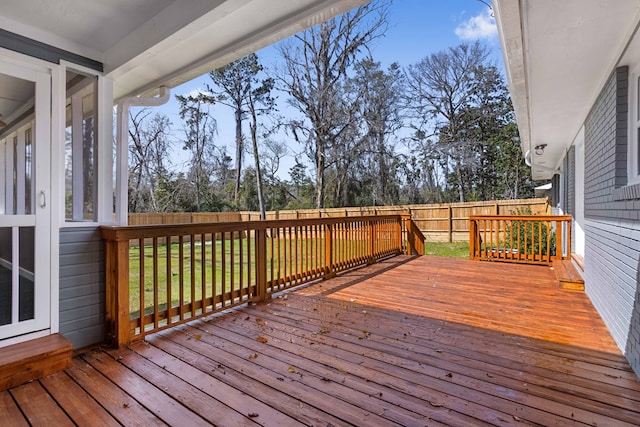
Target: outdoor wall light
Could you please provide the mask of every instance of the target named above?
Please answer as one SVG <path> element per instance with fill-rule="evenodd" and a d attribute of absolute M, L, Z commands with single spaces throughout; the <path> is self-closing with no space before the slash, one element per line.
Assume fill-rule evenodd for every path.
<path fill-rule="evenodd" d="M 539 144 L 534 147 L 535 154 L 538 155 L 542 155 L 547 145 L 548 144 Z"/>

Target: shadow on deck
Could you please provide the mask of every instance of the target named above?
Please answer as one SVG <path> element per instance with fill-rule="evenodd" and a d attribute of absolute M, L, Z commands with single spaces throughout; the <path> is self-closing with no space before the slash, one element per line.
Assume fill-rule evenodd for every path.
<path fill-rule="evenodd" d="M 420 425 L 478 426 L 483 425 L 637 425 L 640 421 L 640 384 L 584 293 L 559 289 L 553 271 L 546 267 L 488 263 L 432 257 L 398 257 L 290 292 L 271 301 L 191 323 L 147 337 L 147 341 L 119 350 L 94 350 L 77 356 L 70 370 L 0 393 L 0 417 L 3 425 L 22 425 L 26 418 L 34 425 L 68 421 L 83 425 L 153 424 L 188 425 Z"/>

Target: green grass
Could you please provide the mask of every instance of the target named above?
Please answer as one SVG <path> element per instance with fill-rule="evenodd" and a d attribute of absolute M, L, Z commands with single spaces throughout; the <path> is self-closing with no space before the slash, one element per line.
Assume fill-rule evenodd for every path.
<path fill-rule="evenodd" d="M 455 242 L 451 243 L 437 242 L 425 242 L 425 255 L 431 255 L 447 257 L 454 258 L 469 258 L 469 242 Z"/>
<path fill-rule="evenodd" d="M 164 244 L 157 244 L 157 258 L 154 264 L 153 246 L 143 247 L 142 260 L 139 247 L 130 247 L 129 266 L 130 292 L 129 296 L 131 317 L 138 318 L 141 304 L 146 315 L 152 313 L 154 304 L 154 294 L 157 299 L 158 310 L 162 311 L 169 305 L 175 307 L 179 305 L 181 282 L 183 291 L 183 302 L 200 301 L 204 291 L 205 298 L 231 291 L 241 291 L 246 296 L 249 287 L 255 283 L 256 276 L 255 263 L 255 241 L 251 236 L 240 239 L 226 240 L 223 247 L 221 240 L 207 241 L 204 246 L 198 241 L 194 242 L 193 251 L 190 242 L 185 241 L 182 250 L 182 269 L 180 263 L 180 244 L 172 243 L 169 248 Z M 310 268 L 315 265 L 319 256 L 321 264 L 324 256 L 324 242 L 323 238 L 299 239 L 293 242 L 275 244 L 271 254 L 271 239 L 267 244 L 267 279 L 282 277 L 284 273 L 299 272 Z M 425 254 L 459 258 L 468 258 L 469 245 L 465 242 L 445 243 L 425 242 Z M 366 241 L 355 244 L 358 248 L 357 252 L 365 251 Z M 296 245 L 298 256 L 297 262 L 288 257 L 292 251 L 296 253 Z M 144 281 L 142 301 L 139 282 Z M 167 274 L 167 262 L 170 262 L 171 278 Z M 157 292 L 154 291 L 154 282 L 158 284 Z M 223 253 L 225 260 L 224 267 L 222 263 Z M 242 258 L 239 256 L 242 245 Z M 170 295 L 168 283 L 171 284 Z"/>
<path fill-rule="evenodd" d="M 256 280 L 255 257 L 255 239 L 246 237 L 241 239 L 226 240 L 223 244 L 218 238 L 215 242 L 207 241 L 203 247 L 200 241 L 194 242 L 193 250 L 190 242 L 184 241 L 182 255 L 182 269 L 180 263 L 180 246 L 177 242 L 170 245 L 168 257 L 166 244 L 158 244 L 156 262 L 154 263 L 153 246 L 143 246 L 142 261 L 139 247 L 131 247 L 129 254 L 129 295 L 131 318 L 139 317 L 139 306 L 143 305 L 145 314 L 152 313 L 154 304 L 154 295 L 157 295 L 159 310 L 164 310 L 170 301 L 172 307 L 179 305 L 181 286 L 183 290 L 183 302 L 198 301 L 202 299 L 203 288 L 205 297 L 215 296 L 225 292 L 242 290 L 245 295 Z M 316 254 L 324 249 L 324 239 L 298 239 L 293 243 L 275 243 L 273 247 L 275 254 L 271 254 L 272 242 L 267 241 L 267 278 L 272 277 L 272 269 L 274 278 L 281 277 L 284 272 L 300 271 L 316 264 Z M 285 250 L 288 256 L 297 247 L 298 259 L 294 262 L 290 257 L 285 261 Z M 139 282 L 143 281 L 143 302 L 141 299 Z M 171 278 L 167 273 L 167 265 L 170 261 Z M 154 282 L 159 288 L 154 293 Z M 242 245 L 242 258 L 240 255 Z M 223 266 L 223 253 L 225 261 Z M 314 254 L 309 257 L 302 256 Z"/>

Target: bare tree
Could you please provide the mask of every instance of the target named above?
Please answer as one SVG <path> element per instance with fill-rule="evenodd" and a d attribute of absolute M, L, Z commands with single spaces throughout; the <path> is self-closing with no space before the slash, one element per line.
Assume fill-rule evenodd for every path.
<path fill-rule="evenodd" d="M 356 63 L 356 73 L 352 83 L 360 95 L 362 108 L 361 112 L 364 130 L 363 145 L 370 160 L 366 172 L 372 175 L 373 184 L 372 189 L 373 203 L 392 204 L 397 202 L 397 193 L 391 189 L 396 187 L 393 164 L 397 160 L 394 152 L 395 134 L 403 127 L 402 107 L 401 102 L 404 88 L 403 76 L 400 67 L 397 63 L 392 63 L 387 70 L 383 70 L 379 62 L 374 62 L 370 57 Z"/>
<path fill-rule="evenodd" d="M 129 159 L 129 205 L 132 212 L 158 211 L 163 210 L 159 204 L 156 197 L 159 181 L 163 179 L 168 179 L 168 167 L 170 162 L 168 157 L 170 124 L 168 117 L 160 114 L 152 115 L 151 109 L 141 109 L 135 113 L 131 112 L 130 117 L 131 125 L 129 129 L 130 140 L 129 149 L 130 154 Z"/>
<path fill-rule="evenodd" d="M 280 76 L 281 87 L 290 97 L 289 103 L 303 114 L 304 119 L 290 122 L 290 129 L 297 141 L 306 144 L 313 158 L 316 170 L 316 192 L 315 203 L 317 207 L 323 207 L 325 202 L 325 173 L 328 151 L 353 123 L 356 111 L 342 101 L 340 90 L 349 70 L 359 54 L 367 50 L 372 41 L 384 35 L 387 27 L 388 1 L 373 1 L 365 5 L 298 34 L 287 43 L 280 45 L 280 51 L 285 63 L 283 72 Z"/>
<path fill-rule="evenodd" d="M 256 186 L 259 204 L 260 214 L 262 220 L 266 220 L 266 212 L 264 196 L 263 177 L 260 160 L 257 133 L 259 124 L 258 119 L 258 115 L 270 113 L 275 107 L 275 101 L 270 95 L 274 85 L 274 80 L 270 78 L 263 80 L 261 84 L 250 92 L 247 104 L 249 110 L 250 118 L 249 124 L 256 172 Z"/>
<path fill-rule="evenodd" d="M 429 140 L 435 137 L 440 145 L 441 153 L 446 160 L 442 165 L 446 168 L 453 167 L 458 195 L 461 202 L 465 201 L 462 165 L 469 152 L 469 142 L 467 132 L 477 118 L 472 113 L 472 103 L 479 84 L 476 73 L 479 68 L 486 63 L 489 51 L 478 42 L 471 44 L 465 43 L 431 55 L 407 68 L 408 92 L 416 130 L 422 134 Z"/>

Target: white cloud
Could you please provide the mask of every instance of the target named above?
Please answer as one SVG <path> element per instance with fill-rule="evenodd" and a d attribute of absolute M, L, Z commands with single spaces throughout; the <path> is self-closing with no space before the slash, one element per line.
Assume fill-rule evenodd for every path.
<path fill-rule="evenodd" d="M 202 89 L 198 87 L 198 88 L 193 89 L 187 93 L 184 94 L 184 96 L 189 97 L 197 97 L 200 95 L 207 95 L 207 92 Z"/>
<path fill-rule="evenodd" d="M 486 8 L 486 10 L 475 16 L 463 22 L 455 28 L 454 32 L 460 39 L 465 40 L 490 39 L 497 35 L 497 29 L 495 19 L 491 14 L 490 10 Z"/>

